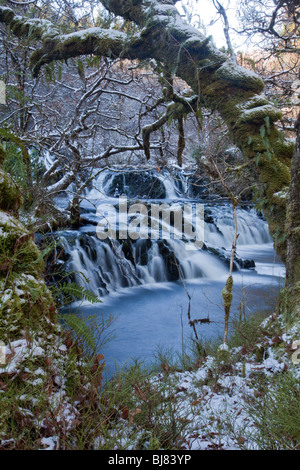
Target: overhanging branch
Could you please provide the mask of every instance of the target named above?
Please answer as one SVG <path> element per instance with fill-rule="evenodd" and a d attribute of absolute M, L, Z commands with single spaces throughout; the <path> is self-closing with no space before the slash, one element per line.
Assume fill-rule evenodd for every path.
<path fill-rule="evenodd" d="M 264 83 L 257 74 L 233 63 L 228 56 L 220 51 L 196 29 L 184 22 L 176 8 L 174 0 L 101 0 L 102 4 L 111 12 L 137 24 L 141 30 L 140 34 L 128 38 L 124 33 L 96 28 L 68 35 L 60 35 L 55 27 L 46 22 L 20 19 L 9 9 L 0 7 L 0 21 L 10 26 L 17 35 L 31 35 L 42 41 L 42 47 L 31 56 L 31 62 L 36 75 L 42 65 L 58 59 L 66 59 L 77 55 L 94 54 L 135 59 L 154 59 L 164 64 L 172 73 L 185 80 L 206 107 L 218 111 L 228 127 L 233 143 L 239 147 L 246 159 L 256 163 L 260 196 L 265 203 L 263 208 L 272 234 L 278 240 L 277 250 L 284 258 L 285 248 L 282 235 L 286 213 L 286 204 L 284 199 L 277 196 L 283 188 L 290 184 L 290 163 L 293 153 L 294 145 L 285 139 L 274 124 L 280 117 L 280 113 L 264 95 Z"/>

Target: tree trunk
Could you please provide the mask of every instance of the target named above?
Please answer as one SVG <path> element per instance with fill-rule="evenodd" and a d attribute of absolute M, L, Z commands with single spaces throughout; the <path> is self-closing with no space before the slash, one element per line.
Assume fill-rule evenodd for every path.
<path fill-rule="evenodd" d="M 255 74 L 233 63 L 228 57 L 213 46 L 209 39 L 183 21 L 174 5 L 173 0 L 134 0 L 102 0 L 103 5 L 112 12 L 138 24 L 142 28 L 141 39 L 144 45 L 143 54 L 163 62 L 174 73 L 186 81 L 198 95 L 202 105 L 219 112 L 226 123 L 233 141 L 241 150 L 245 158 L 253 162 L 256 169 L 260 204 L 268 221 L 278 254 L 284 262 L 286 258 L 285 222 L 286 212 L 286 200 L 280 196 L 283 189 L 287 190 L 290 180 L 290 164 L 293 153 L 293 144 L 285 139 L 274 124 L 282 114 L 268 101 L 263 93 L 264 85 L 261 79 Z"/>
<path fill-rule="evenodd" d="M 287 239 L 286 268 L 286 282 L 284 294 L 284 300 L 285 302 L 284 309 L 287 314 L 291 313 L 300 315 L 300 113 L 299 113 L 296 125 L 297 136 L 296 140 L 296 144 L 292 160 L 291 169 L 291 181 L 288 194 L 287 203 L 286 231 Z"/>

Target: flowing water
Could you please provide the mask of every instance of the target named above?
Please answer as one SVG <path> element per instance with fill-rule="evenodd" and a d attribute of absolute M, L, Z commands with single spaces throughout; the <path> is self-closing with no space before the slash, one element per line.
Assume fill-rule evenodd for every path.
<path fill-rule="evenodd" d="M 189 340 L 192 334 L 187 315 L 190 296 L 191 319 L 206 319 L 197 326 L 198 337 L 208 341 L 222 337 L 224 315 L 221 292 L 228 276 L 231 251 L 234 234 L 234 220 L 231 205 L 221 201 L 217 204 L 209 198 L 191 198 L 189 183 L 183 172 L 178 173 L 175 180 L 169 172 L 161 173 L 153 172 L 128 173 L 105 170 L 94 181 L 92 186 L 87 190 L 81 205 L 82 213 L 85 223 L 79 230 L 69 230 L 59 234 L 62 245 L 67 256 L 66 267 L 77 283 L 93 292 L 101 298 L 100 304 L 75 303 L 65 309 L 74 311 L 87 318 L 94 314 L 99 320 L 114 316 L 115 320 L 107 332 L 115 337 L 100 349 L 105 357 L 108 375 L 115 368 L 139 359 L 147 363 L 153 362 L 153 356 L 165 351 L 176 353 L 188 352 Z M 232 319 L 243 313 L 250 314 L 258 310 L 273 310 L 284 274 L 284 268 L 274 252 L 267 224 L 252 207 L 242 208 L 238 208 L 238 245 L 234 276 L 234 294 L 232 308 Z M 204 245 L 202 249 L 194 249 L 193 242 L 175 234 L 168 238 L 153 239 L 144 233 L 149 227 L 139 228 L 139 235 L 136 240 L 111 238 L 100 240 L 97 234 L 97 224 L 105 212 L 105 220 L 112 221 L 120 209 L 120 196 L 127 199 L 128 206 L 137 202 L 149 208 L 152 204 L 179 205 L 204 203 Z M 133 217 L 127 214 L 124 220 L 119 219 L 116 227 L 118 233 Z"/>

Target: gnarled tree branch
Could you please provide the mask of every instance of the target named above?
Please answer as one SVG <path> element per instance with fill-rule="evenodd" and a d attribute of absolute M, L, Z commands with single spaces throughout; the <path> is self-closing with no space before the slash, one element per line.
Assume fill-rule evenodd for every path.
<path fill-rule="evenodd" d="M 129 38 L 124 33 L 96 28 L 68 35 L 59 35 L 54 27 L 40 22 L 34 23 L 30 20 L 21 24 L 19 19 L 6 9 L 0 8 L 0 20 L 11 26 L 15 34 L 32 34 L 42 41 L 42 47 L 30 57 L 35 74 L 43 64 L 54 60 L 93 53 L 101 55 L 138 59 L 153 58 L 161 62 L 170 70 L 188 83 L 205 106 L 218 111 L 228 127 L 232 140 L 240 149 L 246 159 L 256 162 L 258 187 L 264 211 L 279 254 L 285 259 L 285 242 L 283 237 L 286 211 L 286 203 L 284 198 L 278 197 L 278 193 L 290 184 L 290 166 L 294 145 L 283 137 L 274 124 L 282 115 L 263 94 L 264 84 L 258 75 L 235 64 L 196 29 L 184 22 L 176 8 L 173 0 L 102 0 L 102 4 L 111 12 L 137 24 L 142 32 Z"/>

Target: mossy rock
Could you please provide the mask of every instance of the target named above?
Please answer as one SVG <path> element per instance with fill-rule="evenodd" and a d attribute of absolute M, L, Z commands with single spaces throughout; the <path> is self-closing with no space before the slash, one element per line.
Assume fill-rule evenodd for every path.
<path fill-rule="evenodd" d="M 9 268 L 12 272 L 30 274 L 39 276 L 43 271 L 44 267 L 44 262 L 40 253 L 33 239 L 33 235 L 25 229 L 18 219 L 0 210 L 0 278 L 6 275 L 6 270 Z"/>
<path fill-rule="evenodd" d="M 34 331 L 51 331 L 51 325 L 56 322 L 56 310 L 52 296 L 43 279 L 43 273 L 45 266 L 43 257 L 33 240 L 34 235 L 26 229 L 17 217 L 22 200 L 19 187 L 6 172 L 0 169 L 0 289 L 1 293 L 0 302 L 0 339 L 7 343 L 22 336 L 25 332 Z M 0 144 L 0 159 L 3 163 L 5 153 Z"/>
<path fill-rule="evenodd" d="M 42 278 L 38 279 L 31 275 L 21 274 L 18 276 L 11 276 L 8 282 L 0 281 L 0 287 L 3 292 L 0 302 L 0 332 L 2 340 L 7 342 L 19 338 L 24 330 L 40 329 L 41 323 L 45 323 L 43 330 L 49 325 L 49 332 L 51 329 L 51 322 L 55 321 L 56 313 L 55 306 L 50 291 L 46 286 Z"/>

